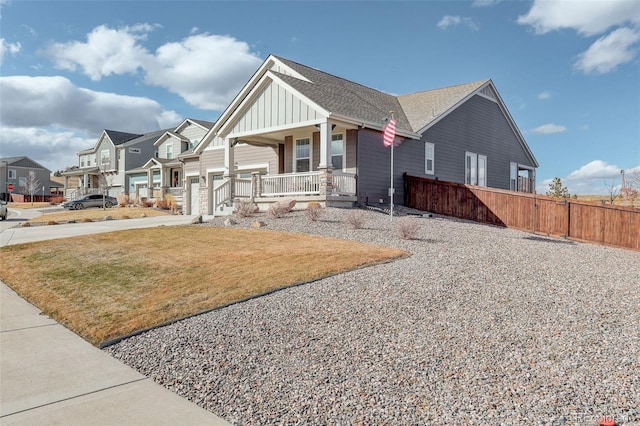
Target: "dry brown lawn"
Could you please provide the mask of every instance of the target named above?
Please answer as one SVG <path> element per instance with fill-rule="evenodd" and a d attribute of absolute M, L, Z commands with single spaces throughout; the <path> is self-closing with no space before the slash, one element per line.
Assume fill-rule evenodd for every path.
<path fill-rule="evenodd" d="M 3 266 L 0 279 L 48 315 L 96 345 L 127 334 L 218 307 L 277 289 L 405 256 L 405 252 L 387 247 L 368 245 L 351 241 L 263 230 L 181 226 L 141 229 L 9 246 L 0 249 Z"/>
<path fill-rule="evenodd" d="M 114 219 L 119 219 L 138 218 L 145 214 L 148 217 L 166 215 L 172 214 L 167 210 L 158 210 L 150 208 L 136 207 L 115 207 L 109 209 L 95 208 L 80 210 L 69 210 L 47 213 L 29 220 L 28 222 L 36 223 L 43 222 L 67 222 L 71 220 L 79 221 L 94 220 L 101 220 L 106 216 L 110 216 Z"/>
<path fill-rule="evenodd" d="M 8 203 L 8 208 L 25 209 L 33 209 L 47 207 L 51 207 L 51 203 L 47 202 L 12 202 Z"/>

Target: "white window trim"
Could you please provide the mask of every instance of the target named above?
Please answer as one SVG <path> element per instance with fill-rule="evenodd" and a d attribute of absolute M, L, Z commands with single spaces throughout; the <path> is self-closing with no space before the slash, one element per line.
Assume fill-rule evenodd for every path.
<path fill-rule="evenodd" d="M 480 155 L 479 153 L 478 157 L 477 172 L 477 181 L 478 186 L 487 187 L 487 179 L 488 173 L 487 174 L 488 167 L 487 155 Z M 484 172 L 482 176 L 481 177 L 480 170 L 480 162 L 483 161 L 484 163 Z"/>
<path fill-rule="evenodd" d="M 104 149 L 103 151 L 102 149 L 100 154 L 101 160 L 101 164 L 110 163 L 111 161 L 110 150 L 108 149 Z M 106 153 L 106 157 L 105 155 Z M 106 162 L 105 160 L 106 158 Z"/>
<path fill-rule="evenodd" d="M 486 187 L 488 178 L 488 161 L 486 155 L 479 154 L 471 152 L 465 151 L 465 158 L 464 162 L 465 166 L 465 173 L 464 178 L 465 184 L 476 185 Z M 480 185 L 479 166 L 479 159 L 484 161 L 485 166 L 483 180 L 484 178 L 484 185 Z M 471 158 L 471 170 L 469 170 L 468 158 Z M 469 181 L 467 180 L 467 176 L 469 176 Z"/>
<path fill-rule="evenodd" d="M 332 139 L 331 143 L 333 143 L 333 136 L 338 136 L 339 134 L 342 138 L 342 167 L 341 171 L 345 171 L 346 169 L 346 135 L 343 133 L 334 133 L 336 134 L 332 134 Z M 331 156 L 331 164 L 334 164 L 333 163 L 332 159 L 334 155 L 332 153 Z"/>
<path fill-rule="evenodd" d="M 8 179 L 17 179 L 17 171 L 14 169 L 8 169 Z"/>
<path fill-rule="evenodd" d="M 435 175 L 435 144 L 427 142 L 425 142 L 425 174 L 430 175 Z M 431 162 L 431 168 L 429 169 L 427 165 L 430 158 Z"/>
<path fill-rule="evenodd" d="M 165 147 L 165 158 L 168 159 L 173 159 L 173 147 L 172 143 L 168 143 Z M 171 156 L 171 157 L 169 156 L 170 154 Z"/>
<path fill-rule="evenodd" d="M 292 158 L 293 156 L 292 171 L 293 173 L 297 173 L 297 168 L 296 166 L 298 158 L 297 157 L 297 151 L 296 146 L 298 141 L 306 139 L 309 141 L 309 172 L 313 171 L 313 137 L 303 137 L 294 139 L 293 144 L 293 153 Z"/>

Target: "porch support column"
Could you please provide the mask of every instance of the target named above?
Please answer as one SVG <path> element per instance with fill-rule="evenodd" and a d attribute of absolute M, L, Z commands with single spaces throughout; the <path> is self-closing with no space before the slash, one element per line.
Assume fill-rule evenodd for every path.
<path fill-rule="evenodd" d="M 153 170 L 148 168 L 147 173 L 147 181 L 148 179 L 147 186 L 148 190 L 147 193 L 147 197 L 148 199 L 153 198 Z"/>
<path fill-rule="evenodd" d="M 325 169 L 332 166 L 331 157 L 331 126 L 327 120 L 319 125 L 320 127 L 320 156 L 319 169 Z"/>
<path fill-rule="evenodd" d="M 88 173 L 84 173 L 83 178 L 83 186 L 82 184 L 83 189 L 82 194 L 86 193 L 88 188 L 90 187 L 89 177 Z"/>
<path fill-rule="evenodd" d="M 333 170 L 331 158 L 331 124 L 327 121 L 320 123 L 320 157 L 319 170 L 322 172 L 320 178 L 320 196 L 326 196 L 331 195 L 333 190 L 332 179 L 332 170 Z"/>
<path fill-rule="evenodd" d="M 256 172 L 252 172 L 252 201 L 253 201 L 261 196 L 262 190 L 262 172 L 258 171 L 254 171 Z"/>
<path fill-rule="evenodd" d="M 224 143 L 224 171 L 223 178 L 230 179 L 230 199 L 229 201 L 233 202 L 235 195 L 235 160 L 234 155 L 235 145 L 237 141 L 235 138 L 225 138 Z"/>

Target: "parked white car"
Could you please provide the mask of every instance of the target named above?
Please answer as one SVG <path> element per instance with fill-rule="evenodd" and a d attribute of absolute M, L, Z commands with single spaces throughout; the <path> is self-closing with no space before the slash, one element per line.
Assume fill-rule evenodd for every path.
<path fill-rule="evenodd" d="M 0 220 L 6 220 L 7 218 L 8 213 L 7 206 L 5 201 L 0 201 Z"/>

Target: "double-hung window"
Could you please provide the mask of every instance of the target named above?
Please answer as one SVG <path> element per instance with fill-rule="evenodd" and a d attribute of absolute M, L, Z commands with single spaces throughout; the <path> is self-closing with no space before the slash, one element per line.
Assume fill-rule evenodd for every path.
<path fill-rule="evenodd" d="M 435 159 L 435 144 L 427 142 L 425 144 L 425 174 L 434 175 L 435 165 L 434 161 Z"/>
<path fill-rule="evenodd" d="M 465 184 L 468 184 L 482 186 L 487 186 L 487 157 L 484 155 L 480 155 L 476 153 L 469 152 L 465 152 Z"/>
<path fill-rule="evenodd" d="M 331 162 L 333 169 L 341 171 L 344 167 L 344 139 L 342 134 L 332 134 L 331 151 Z"/>
<path fill-rule="evenodd" d="M 295 172 L 307 172 L 311 170 L 311 142 L 309 138 L 305 138 L 301 139 L 297 139 L 295 142 L 295 153 L 294 164 Z"/>
<path fill-rule="evenodd" d="M 173 145 L 171 144 L 167 144 L 166 147 L 166 159 L 173 159 Z"/>

